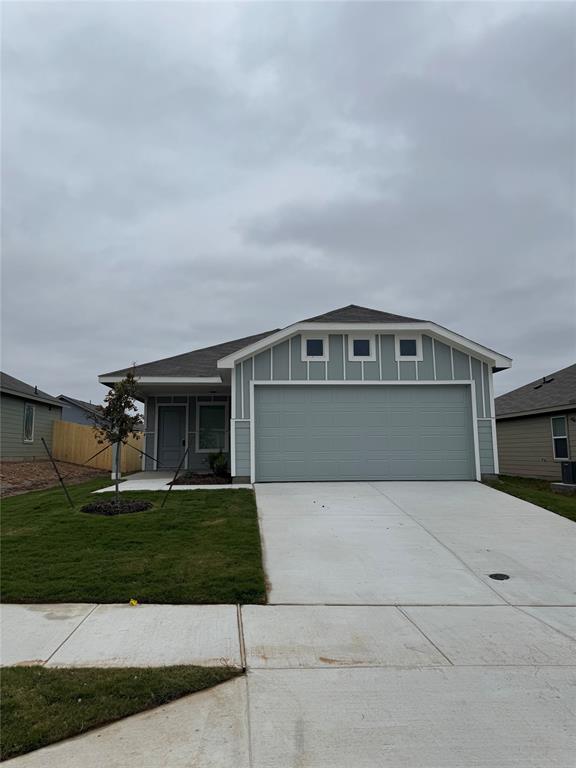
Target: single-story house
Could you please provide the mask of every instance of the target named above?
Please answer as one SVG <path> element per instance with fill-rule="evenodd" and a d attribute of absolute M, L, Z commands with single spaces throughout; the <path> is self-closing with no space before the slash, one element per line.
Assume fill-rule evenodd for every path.
<path fill-rule="evenodd" d="M 49 449 L 52 448 L 53 421 L 61 419 L 62 405 L 57 399 L 33 386 L 0 371 L 0 411 L 1 425 L 0 454 L 3 461 L 44 460 L 48 458 L 41 439 L 45 439 Z"/>
<path fill-rule="evenodd" d="M 91 417 L 98 414 L 101 409 L 101 405 L 97 405 L 61 394 L 57 398 L 60 402 L 62 406 L 62 421 L 84 425 L 93 426 L 94 422 Z"/>
<path fill-rule="evenodd" d="M 273 330 L 134 367 L 145 408 L 146 459 L 143 465 L 146 470 L 175 468 L 187 449 L 186 466 L 205 469 L 207 455 L 220 449 L 229 456 L 232 477 L 239 482 L 343 480 L 470 480 L 498 472 L 492 373 L 511 367 L 511 359 L 435 323 L 352 305 Z M 122 379 L 131 367 L 100 375 L 99 381 L 108 386 Z"/>
<path fill-rule="evenodd" d="M 500 470 L 504 474 L 547 479 L 554 481 L 561 481 L 561 463 L 568 461 L 576 461 L 576 363 L 516 389 L 495 399 Z"/>

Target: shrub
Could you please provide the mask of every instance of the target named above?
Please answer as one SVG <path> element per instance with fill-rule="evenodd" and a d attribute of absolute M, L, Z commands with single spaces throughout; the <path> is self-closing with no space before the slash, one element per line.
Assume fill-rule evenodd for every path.
<path fill-rule="evenodd" d="M 209 454 L 208 460 L 211 471 L 218 477 L 226 477 L 228 474 L 228 460 L 221 450 L 220 452 Z"/>
<path fill-rule="evenodd" d="M 114 500 L 110 501 L 92 502 L 81 507 L 82 512 L 107 516 L 111 516 L 131 513 L 143 511 L 150 509 L 153 505 L 151 501 L 125 500 L 119 501 Z"/>

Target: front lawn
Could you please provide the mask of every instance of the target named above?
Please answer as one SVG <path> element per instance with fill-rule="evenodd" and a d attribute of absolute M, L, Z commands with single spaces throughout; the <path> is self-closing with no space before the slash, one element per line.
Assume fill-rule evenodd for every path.
<path fill-rule="evenodd" d="M 69 489 L 77 509 L 69 508 L 60 488 L 30 493 L 5 500 L 2 506 L 1 600 L 5 602 L 127 602 L 132 598 L 148 603 L 191 604 L 196 603 L 264 603 L 266 598 L 257 515 L 253 491 L 247 489 L 223 490 L 172 491 L 163 510 L 159 506 L 166 492 L 122 493 L 122 498 L 150 499 L 154 504 L 152 510 L 111 517 L 88 514 L 79 511 L 83 504 L 110 495 L 96 496 L 89 493 L 110 483 L 100 478 Z"/>
<path fill-rule="evenodd" d="M 496 480 L 487 481 L 487 484 L 496 489 L 517 497 L 546 509 L 576 522 L 576 496 L 565 496 L 551 491 L 549 481 L 502 475 Z"/>
<path fill-rule="evenodd" d="M 2 686 L 0 752 L 2 761 L 20 755 L 142 711 L 162 705 L 188 694 L 216 685 L 240 674 L 240 670 L 229 667 L 214 667 L 175 666 L 171 667 L 138 669 L 133 668 L 117 669 L 49 669 L 41 667 L 15 667 L 2 669 Z"/>

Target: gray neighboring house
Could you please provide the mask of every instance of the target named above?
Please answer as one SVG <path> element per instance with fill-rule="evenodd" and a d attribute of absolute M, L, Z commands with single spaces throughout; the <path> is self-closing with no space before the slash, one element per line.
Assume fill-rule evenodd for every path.
<path fill-rule="evenodd" d="M 44 437 L 49 448 L 52 448 L 52 439 L 53 421 L 61 419 L 62 405 L 57 399 L 35 387 L 5 373 L 0 373 L 0 456 L 3 461 L 46 460 L 47 456 L 41 441 Z"/>
<path fill-rule="evenodd" d="M 496 412 L 500 470 L 503 474 L 546 479 L 553 481 L 561 481 L 561 463 L 567 461 L 576 461 L 576 363 L 496 398 Z"/>
<path fill-rule="evenodd" d="M 206 470 L 208 454 L 220 449 L 228 455 L 234 480 L 254 482 L 340 480 L 472 480 L 498 471 L 492 374 L 511 366 L 511 359 L 432 322 L 351 305 L 277 329 L 137 366 L 141 402 L 145 405 L 146 470 L 174 468 L 188 447 L 187 467 Z M 102 374 L 98 381 L 109 386 L 122 378 L 131 367 Z"/>
<path fill-rule="evenodd" d="M 84 425 L 95 426 L 91 416 L 99 413 L 101 406 L 60 394 L 57 398 L 62 406 L 62 420 L 68 422 Z"/>

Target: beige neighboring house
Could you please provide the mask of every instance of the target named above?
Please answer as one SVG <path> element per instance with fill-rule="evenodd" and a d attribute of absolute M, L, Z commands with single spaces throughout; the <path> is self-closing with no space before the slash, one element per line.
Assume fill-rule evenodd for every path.
<path fill-rule="evenodd" d="M 500 474 L 540 478 L 555 481 L 561 481 L 561 466 L 563 462 L 576 462 L 576 364 L 574 364 L 498 397 L 495 401 L 496 423 Z"/>

